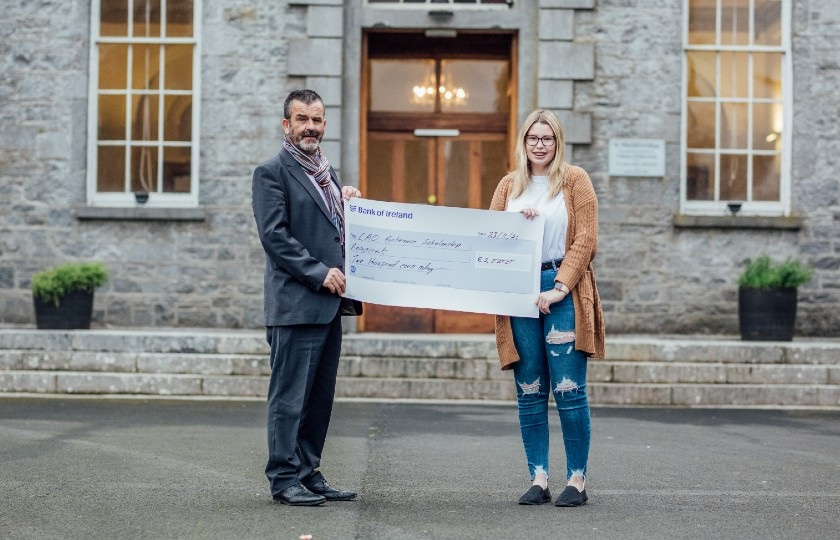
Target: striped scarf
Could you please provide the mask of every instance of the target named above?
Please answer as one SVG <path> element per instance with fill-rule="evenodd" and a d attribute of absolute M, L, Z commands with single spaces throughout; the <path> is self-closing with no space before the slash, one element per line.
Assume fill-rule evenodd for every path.
<path fill-rule="evenodd" d="M 303 152 L 290 141 L 288 137 L 284 137 L 283 146 L 308 174 L 315 178 L 316 182 L 322 189 L 332 221 L 339 232 L 341 245 L 344 245 L 344 220 L 342 202 L 336 194 L 336 190 L 331 187 L 330 165 L 327 159 L 323 154 L 319 146 L 313 156 Z"/>

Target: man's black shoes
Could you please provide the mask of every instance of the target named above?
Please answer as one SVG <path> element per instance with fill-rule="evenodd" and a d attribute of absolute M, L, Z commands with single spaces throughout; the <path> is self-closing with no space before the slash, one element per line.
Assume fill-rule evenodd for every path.
<path fill-rule="evenodd" d="M 314 493 L 298 482 L 273 496 L 273 500 L 278 503 L 295 506 L 319 506 L 325 503 L 327 499 L 325 496 Z"/>
<path fill-rule="evenodd" d="M 325 479 L 321 478 L 321 480 L 311 484 L 307 484 L 306 487 L 314 494 L 322 496 L 329 501 L 349 501 L 353 500 L 357 497 L 357 493 L 355 491 L 332 488 Z"/>

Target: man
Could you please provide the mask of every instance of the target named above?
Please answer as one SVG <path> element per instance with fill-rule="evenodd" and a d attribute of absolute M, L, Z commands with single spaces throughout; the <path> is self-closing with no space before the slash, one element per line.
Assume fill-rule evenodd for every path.
<path fill-rule="evenodd" d="M 296 90 L 285 99 L 282 124 L 286 136 L 279 154 L 259 165 L 253 173 L 252 204 L 260 240 L 266 253 L 264 284 L 265 321 L 270 352 L 271 375 L 268 392 L 268 461 L 265 469 L 274 501 L 285 504 L 303 506 L 321 505 L 328 500 L 354 500 L 356 492 L 331 487 L 318 470 L 331 415 L 342 336 L 340 306 L 345 291 L 342 201 L 361 194 L 355 187 L 342 186 L 320 147 L 326 124 L 324 104 L 319 95 L 311 90 Z"/>

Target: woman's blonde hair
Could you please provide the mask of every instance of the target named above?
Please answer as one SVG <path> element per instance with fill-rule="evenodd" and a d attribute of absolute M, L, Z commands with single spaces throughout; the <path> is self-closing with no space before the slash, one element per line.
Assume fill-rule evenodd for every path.
<path fill-rule="evenodd" d="M 560 121 L 556 114 L 549 110 L 539 109 L 529 114 L 519 131 L 518 140 L 515 149 L 515 169 L 510 173 L 513 179 L 513 183 L 509 198 L 515 198 L 522 194 L 531 182 L 531 172 L 526 150 L 525 136 L 534 124 L 541 123 L 549 126 L 555 134 L 555 155 L 549 166 L 549 196 L 553 197 L 560 193 L 565 184 L 567 164 L 564 159 L 565 147 L 565 141 L 563 129 Z"/>

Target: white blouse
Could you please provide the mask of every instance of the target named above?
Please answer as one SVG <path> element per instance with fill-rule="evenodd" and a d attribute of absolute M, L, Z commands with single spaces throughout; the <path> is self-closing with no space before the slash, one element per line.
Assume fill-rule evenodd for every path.
<path fill-rule="evenodd" d="M 564 257 L 566 239 L 568 227 L 568 214 L 565 203 L 564 196 L 562 190 L 554 198 L 549 198 L 549 176 L 532 176 L 530 185 L 521 195 L 508 201 L 506 211 L 517 212 L 527 208 L 535 208 L 545 219 L 542 255 L 542 261 L 548 261 Z"/>

